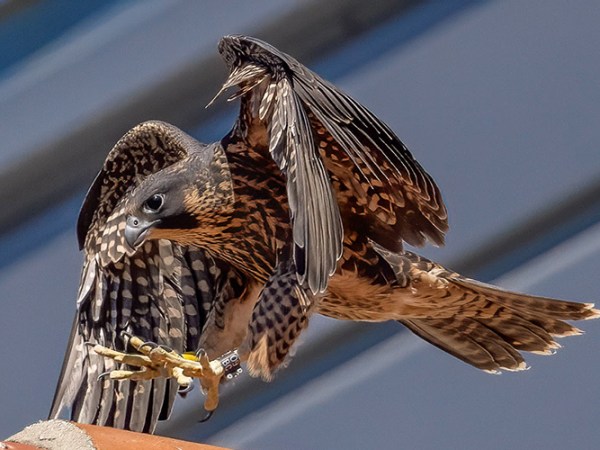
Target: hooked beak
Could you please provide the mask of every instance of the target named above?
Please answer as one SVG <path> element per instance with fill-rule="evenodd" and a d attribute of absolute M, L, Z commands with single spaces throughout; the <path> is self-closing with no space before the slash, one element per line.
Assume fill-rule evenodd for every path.
<path fill-rule="evenodd" d="M 126 220 L 126 226 L 124 232 L 125 239 L 128 245 L 133 249 L 134 249 L 143 242 L 146 236 L 153 226 L 161 220 L 150 221 L 152 222 L 142 219 L 140 219 L 132 215 L 129 215 Z"/>

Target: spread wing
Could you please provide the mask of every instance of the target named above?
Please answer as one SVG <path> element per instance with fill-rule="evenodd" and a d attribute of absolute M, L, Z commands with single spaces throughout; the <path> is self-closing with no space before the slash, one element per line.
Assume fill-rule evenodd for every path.
<path fill-rule="evenodd" d="M 236 276 L 227 266 L 200 250 L 183 247 L 164 240 L 146 242 L 134 252 L 125 246 L 123 232 L 125 221 L 121 212 L 129 191 L 143 178 L 186 157 L 199 143 L 176 128 L 161 122 L 146 122 L 132 129 L 112 149 L 85 199 L 78 222 L 78 238 L 85 255 L 77 303 L 77 311 L 62 371 L 50 414 L 51 418 L 59 416 L 64 408 L 70 408 L 70 418 L 75 421 L 110 426 L 138 431 L 153 432 L 157 420 L 168 418 L 178 389 L 172 380 L 158 379 L 140 382 L 111 380 L 106 377 L 99 380 L 100 374 L 117 368 L 115 362 L 96 355 L 88 344 L 98 344 L 120 350 L 126 349 L 120 332 L 125 331 L 144 339 L 168 346 L 180 352 L 196 349 L 207 312 L 229 276 Z"/>
<path fill-rule="evenodd" d="M 226 36 L 220 41 L 219 50 L 230 69 L 230 75 L 219 94 L 227 88 L 238 86 L 239 91 L 229 99 L 242 98 L 240 117 L 232 133 L 242 135 L 254 146 L 267 148 L 287 179 L 287 187 L 293 224 L 295 262 L 300 281 L 306 280 L 313 293 L 325 289 L 329 275 L 334 272 L 342 250 L 343 227 L 340 215 L 361 221 L 368 236 L 389 248 L 400 250 L 403 241 L 413 245 L 422 245 L 428 240 L 442 245 L 447 227 L 447 214 L 438 187 L 395 134 L 387 126 L 361 105 L 288 55 L 257 39 L 243 36 Z"/>

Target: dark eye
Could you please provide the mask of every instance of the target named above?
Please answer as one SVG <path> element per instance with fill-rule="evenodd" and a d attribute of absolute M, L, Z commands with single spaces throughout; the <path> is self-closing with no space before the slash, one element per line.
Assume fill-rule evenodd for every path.
<path fill-rule="evenodd" d="M 160 194 L 154 194 L 144 202 L 143 207 L 146 211 L 151 213 L 155 213 L 159 212 L 163 205 L 164 201 L 164 196 Z"/>

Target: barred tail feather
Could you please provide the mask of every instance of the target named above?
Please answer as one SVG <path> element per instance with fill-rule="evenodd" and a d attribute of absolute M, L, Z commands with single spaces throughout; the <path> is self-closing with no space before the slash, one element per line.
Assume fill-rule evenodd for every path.
<path fill-rule="evenodd" d="M 526 365 L 522 356 L 516 349 L 484 325 L 472 319 L 466 318 L 451 318 L 447 319 L 422 319 L 400 320 L 400 322 L 421 338 L 461 360 L 479 369 L 492 373 L 499 373 L 501 369 L 514 371 L 526 369 Z"/>
<path fill-rule="evenodd" d="M 582 320 L 600 317 L 600 311 L 593 308 L 594 304 L 571 302 L 510 292 L 500 288 L 446 272 L 438 274 L 448 282 L 446 294 L 441 301 L 446 302 L 446 308 L 439 304 L 439 309 L 427 317 L 421 317 L 400 320 L 406 327 L 425 340 L 465 362 L 485 371 L 496 373 L 502 370 L 522 370 L 526 367 L 521 351 L 545 355 L 552 354 L 560 347 L 555 338 L 581 334 L 581 330 L 566 322 L 566 320 Z"/>
<path fill-rule="evenodd" d="M 509 291 L 496 286 L 484 283 L 471 279 L 458 276 L 451 278 L 451 282 L 468 292 L 488 298 L 496 303 L 500 304 L 513 310 L 521 312 L 531 318 L 535 317 L 565 320 L 584 320 L 598 318 L 600 317 L 600 310 L 594 308 L 594 303 L 583 303 L 560 300 L 544 297 L 522 294 Z"/>

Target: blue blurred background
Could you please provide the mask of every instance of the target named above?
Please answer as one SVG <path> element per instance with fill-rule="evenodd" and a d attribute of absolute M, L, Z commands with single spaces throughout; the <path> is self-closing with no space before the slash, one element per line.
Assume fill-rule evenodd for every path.
<path fill-rule="evenodd" d="M 220 137 L 230 128 L 237 107 L 220 102 L 208 111 L 203 108 L 227 74 L 215 51 L 220 36 L 237 32 L 263 38 L 329 78 L 387 122 L 441 186 L 449 211 L 451 228 L 445 249 L 425 249 L 421 252 L 466 274 L 516 290 L 582 301 L 600 300 L 600 52 L 600 5 L 597 1 L 491 0 L 400 1 L 314 0 L 195 1 L 177 0 L 4 0 L 0 2 L 0 406 L 0 439 L 8 436 L 48 413 L 74 311 L 81 261 L 74 230 L 79 203 L 108 150 L 123 133 L 141 120 L 160 119 L 173 122 L 207 143 Z M 600 323 L 582 323 L 587 335 L 562 341 L 565 348 L 551 358 L 529 356 L 530 371 L 493 376 L 481 373 L 413 337 L 397 324 L 348 324 L 316 317 L 289 367 L 270 385 L 243 377 L 225 389 L 222 407 L 210 422 L 200 425 L 201 399 L 197 391 L 178 403 L 174 417 L 159 428 L 161 434 L 237 448 L 286 449 L 343 448 L 548 448 L 596 448 L 600 438 Z"/>

